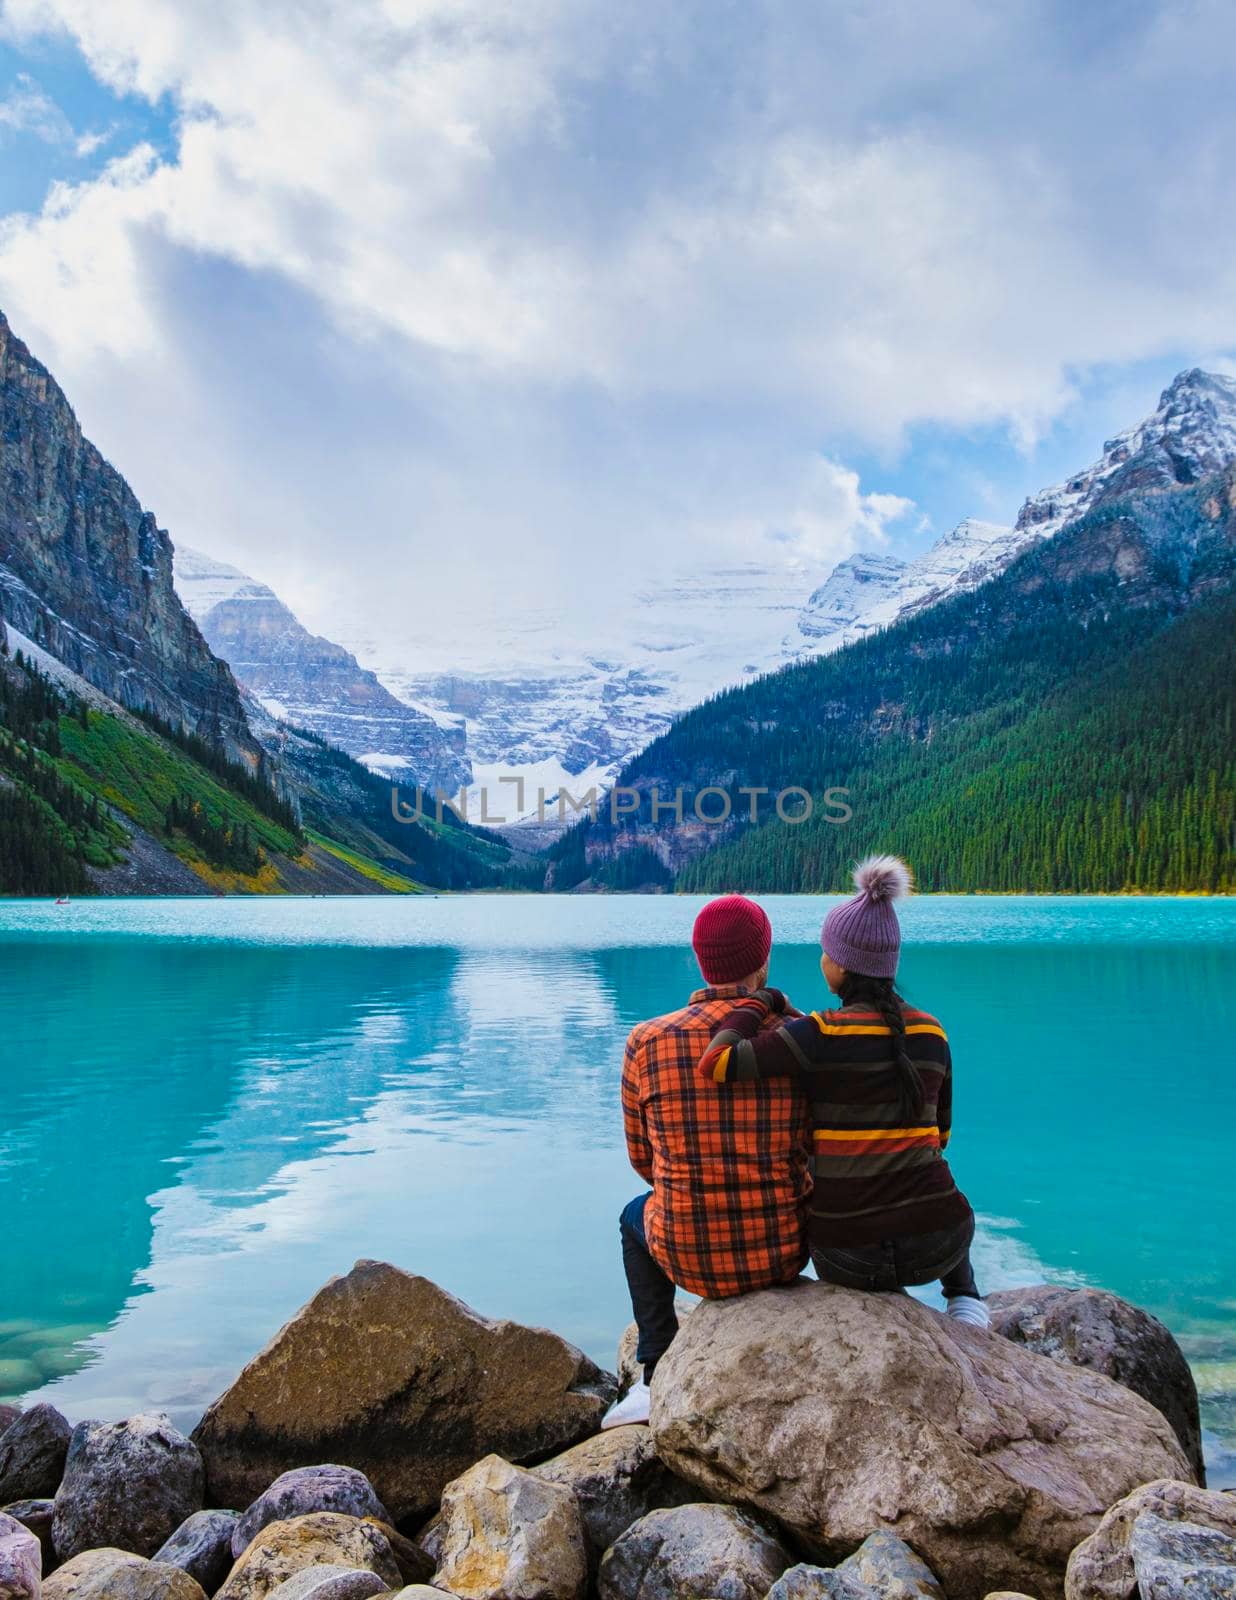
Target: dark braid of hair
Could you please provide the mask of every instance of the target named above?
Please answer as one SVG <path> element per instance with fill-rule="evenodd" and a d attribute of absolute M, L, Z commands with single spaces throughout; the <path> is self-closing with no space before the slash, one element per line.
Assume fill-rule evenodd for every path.
<path fill-rule="evenodd" d="M 890 1030 L 899 1084 L 899 1112 L 906 1125 L 912 1125 L 921 1114 L 924 1094 L 921 1076 L 915 1064 L 908 1054 L 902 1000 L 890 979 L 847 972 L 838 994 L 845 1005 L 864 1004 L 880 1012 Z"/>

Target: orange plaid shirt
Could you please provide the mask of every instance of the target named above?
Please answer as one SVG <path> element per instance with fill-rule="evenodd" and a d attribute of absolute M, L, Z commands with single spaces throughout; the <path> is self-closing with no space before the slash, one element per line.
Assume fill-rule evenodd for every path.
<path fill-rule="evenodd" d="M 705 1298 L 722 1298 L 787 1282 L 800 1273 L 807 1259 L 805 1224 L 810 1192 L 808 1111 L 799 1085 L 788 1077 L 738 1084 L 722 1090 L 700 1078 L 697 1062 L 743 987 L 730 983 L 697 990 L 684 1009 L 638 1025 L 628 1038 L 622 1077 L 624 1127 L 631 1164 L 653 1189 L 643 1218 L 650 1252 L 676 1285 Z"/>

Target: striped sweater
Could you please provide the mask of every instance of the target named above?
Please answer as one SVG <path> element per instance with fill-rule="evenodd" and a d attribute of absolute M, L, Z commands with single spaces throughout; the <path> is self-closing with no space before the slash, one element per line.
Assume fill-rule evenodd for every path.
<path fill-rule="evenodd" d="M 943 1153 L 951 1132 L 951 1058 L 945 1031 L 931 1014 L 908 1008 L 904 1012 L 907 1051 L 921 1075 L 925 1096 L 913 1126 L 907 1126 L 899 1108 L 898 1077 L 889 1028 L 879 1013 L 857 1005 L 795 1018 L 761 1033 L 771 1011 L 783 1009 L 783 998 L 773 989 L 740 998 L 721 1022 L 699 1064 L 699 1073 L 718 1085 L 780 1076 L 796 1078 L 805 1087 L 812 1115 L 814 1187 L 810 1220 L 811 1245 L 843 1248 L 950 1228 L 970 1215 L 969 1203 L 957 1188 Z"/>

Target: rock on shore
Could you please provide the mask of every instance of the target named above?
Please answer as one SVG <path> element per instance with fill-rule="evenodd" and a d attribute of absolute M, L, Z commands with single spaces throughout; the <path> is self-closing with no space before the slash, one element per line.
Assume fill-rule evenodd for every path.
<path fill-rule="evenodd" d="M 600 1433 L 533 1469 L 537 1475 L 570 1488 L 579 1503 L 593 1555 L 598 1559 L 630 1525 L 652 1510 L 690 1503 L 698 1497 L 698 1492 L 668 1471 L 655 1452 L 649 1427 L 637 1423 Z"/>
<path fill-rule="evenodd" d="M 39 1600 L 42 1560 L 42 1554 L 38 1538 L 23 1525 L 4 1513 L 0 1513 L 0 1595 L 5 1600 Z"/>
<path fill-rule="evenodd" d="M 672 1470 L 715 1497 L 759 1508 L 824 1557 L 843 1557 L 877 1527 L 888 1526 L 926 1558 L 953 1600 L 980 1600 L 994 1588 L 1022 1589 L 1048 1597 L 1060 1595 L 1068 1556 L 1114 1502 L 1151 1477 L 1189 1478 L 1189 1463 L 1160 1411 L 1105 1377 L 1040 1359 L 993 1333 L 959 1326 L 908 1296 L 872 1295 L 804 1281 L 795 1286 L 698 1306 L 658 1369 L 651 1418 L 655 1448 Z"/>
<path fill-rule="evenodd" d="M 1174 1429 L 1189 1419 L 1174 1343 L 1167 1331 L 1111 1296 L 1028 1290 L 999 1307 L 1011 1337 L 957 1325 L 907 1296 L 862 1294 L 811 1283 L 694 1308 L 654 1382 L 652 1425 L 597 1431 L 615 1382 L 553 1333 L 487 1320 L 428 1282 L 376 1263 L 363 1263 L 315 1295 L 210 1411 L 196 1434 L 207 1454 L 207 1490 L 237 1509 L 202 1510 L 204 1467 L 198 1448 L 157 1415 L 75 1428 L 54 1497 L 19 1499 L 0 1518 L 0 1600 L 361 1600 L 391 1592 L 418 1600 L 946 1600 L 1236 1600 L 1236 1497 L 1198 1489 Z M 49 1483 L 68 1425 L 48 1406 L 8 1418 L 0 1449 L 16 1483 Z M 1154 1407 L 1132 1390 L 1156 1373 L 1175 1385 Z"/>
<path fill-rule="evenodd" d="M 435 1586 L 467 1600 L 582 1600 L 588 1577 L 587 1539 L 578 1500 L 570 1489 L 490 1455 L 448 1486 L 443 1497 L 439 1564 L 432 1580 Z"/>
<path fill-rule="evenodd" d="M 650 1513 L 631 1526 L 606 1553 L 601 1565 L 597 1588 L 601 1600 L 762 1600 L 791 1562 L 790 1551 L 761 1520 L 732 1506 L 697 1503 Z"/>
<path fill-rule="evenodd" d="M 1171 1424 L 1199 1483 L 1205 1483 L 1198 1396 L 1195 1381 L 1180 1346 L 1162 1321 L 1115 1295 L 1099 1289 L 1041 1285 L 998 1292 L 987 1297 L 994 1330 L 1048 1358 L 1101 1373 L 1137 1393 L 1161 1411 Z"/>
<path fill-rule="evenodd" d="M 331 1566 L 375 1572 L 389 1589 L 398 1589 L 403 1579 L 387 1538 L 373 1523 L 338 1513 L 318 1512 L 266 1525 L 239 1558 L 219 1592 L 216 1600 L 262 1600 L 287 1579 L 306 1569 Z"/>
<path fill-rule="evenodd" d="M 28 1411 L 15 1416 L 0 1437 L 0 1504 L 21 1500 L 54 1496 L 62 1478 L 72 1432 L 68 1421 L 50 1404 L 37 1404 Z"/>
<path fill-rule="evenodd" d="M 161 1414 L 140 1414 L 118 1423 L 81 1422 L 73 1431 L 62 1480 L 56 1493 L 51 1536 L 61 1560 L 97 1547 L 116 1546 L 149 1558 L 191 1514 L 202 1507 L 204 1483 L 202 1462 L 196 1447 Z"/>
<path fill-rule="evenodd" d="M 1207 1491 L 1182 1482 L 1161 1480 L 1144 1484 L 1109 1509 L 1093 1534 L 1074 1549 L 1067 1566 L 1066 1600 L 1125 1600 L 1138 1593 L 1146 1600 L 1236 1600 L 1236 1494 Z"/>
<path fill-rule="evenodd" d="M 205 1460 L 210 1498 L 224 1505 L 248 1505 L 281 1473 L 295 1467 L 342 1461 L 363 1471 L 396 1521 L 433 1512 L 444 1486 L 492 1451 L 515 1463 L 541 1459 L 592 1435 L 616 1393 L 616 1382 L 567 1342 L 551 1332 L 484 1318 L 428 1280 L 378 1262 L 361 1261 L 345 1276 L 330 1280 L 243 1371 L 231 1388 L 210 1407 L 193 1436 Z"/>

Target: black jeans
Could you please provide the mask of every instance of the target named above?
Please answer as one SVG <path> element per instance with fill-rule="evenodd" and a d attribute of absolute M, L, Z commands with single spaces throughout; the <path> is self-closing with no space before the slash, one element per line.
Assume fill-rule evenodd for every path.
<path fill-rule="evenodd" d="M 675 1285 L 653 1258 L 648 1249 L 644 1221 L 644 1210 L 651 1195 L 651 1191 L 632 1200 L 620 1215 L 620 1232 L 624 1264 L 634 1316 L 638 1327 L 637 1359 L 643 1366 L 645 1383 L 650 1381 L 657 1362 L 673 1341 L 679 1326 L 675 1308 Z"/>
<path fill-rule="evenodd" d="M 847 1288 L 878 1291 L 889 1291 L 940 1281 L 946 1299 L 965 1295 L 981 1299 L 970 1261 L 970 1249 L 975 1229 L 973 1216 L 952 1228 L 918 1235 L 897 1236 L 873 1245 L 848 1247 L 812 1247 L 812 1261 L 819 1279 Z"/>

